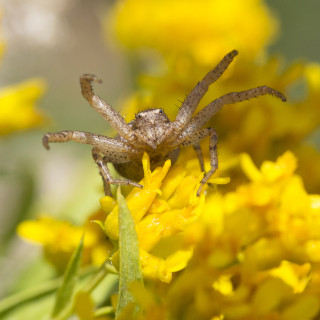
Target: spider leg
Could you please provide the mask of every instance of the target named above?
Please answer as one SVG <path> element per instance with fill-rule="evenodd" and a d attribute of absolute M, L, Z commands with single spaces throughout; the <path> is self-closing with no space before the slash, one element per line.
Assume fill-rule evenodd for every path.
<path fill-rule="evenodd" d="M 105 102 L 97 95 L 94 92 L 92 86 L 92 82 L 102 83 L 103 82 L 94 75 L 84 74 L 80 78 L 81 91 L 82 95 L 97 112 L 103 116 L 103 117 L 119 134 L 121 136 L 129 142 L 137 144 L 140 141 L 135 137 L 137 136 L 131 128 L 125 121 L 123 117 L 109 105 Z M 139 135 L 139 139 L 144 143 L 145 138 Z"/>
<path fill-rule="evenodd" d="M 203 172 L 205 171 L 204 166 L 203 156 L 202 151 L 200 145 L 201 144 L 195 144 L 194 143 L 193 148 L 197 155 L 199 162 L 202 173 Z"/>
<path fill-rule="evenodd" d="M 218 168 L 217 144 L 218 140 L 217 133 L 213 128 L 209 127 L 210 128 L 205 128 L 198 131 L 189 136 L 185 136 L 183 141 L 181 141 L 182 146 L 187 146 L 191 144 L 194 146 L 195 150 L 199 148 L 201 152 L 199 142 L 208 136 L 210 137 L 209 144 L 209 149 L 210 163 L 211 169 L 206 173 L 205 173 L 203 178 L 200 183 L 200 185 L 197 191 L 197 196 L 199 196 L 202 190 L 204 185 L 210 178 Z M 205 172 L 203 162 L 202 155 L 201 153 L 202 164 L 200 158 L 200 165 L 204 168 L 201 170 Z M 199 157 L 198 150 L 197 152 Z"/>
<path fill-rule="evenodd" d="M 129 162 L 136 157 L 136 152 L 129 146 L 116 139 L 90 133 L 78 131 L 62 131 L 55 133 L 48 133 L 43 136 L 43 144 L 45 148 L 49 150 L 49 143 L 54 142 L 62 142 L 73 141 L 79 143 L 88 144 L 93 146 L 92 155 L 94 160 L 98 166 L 103 180 L 104 188 L 106 194 L 111 195 L 110 187 L 109 184 L 120 184 L 131 185 L 142 188 L 141 185 L 133 181 L 125 179 L 117 179 L 113 178 L 105 162 L 122 163 Z M 99 153 L 106 155 L 103 159 Z"/>
<path fill-rule="evenodd" d="M 118 159 L 114 158 L 114 161 L 121 162 L 126 162 L 133 158 L 135 154 L 134 150 L 128 145 L 125 144 L 119 140 L 100 135 L 79 131 L 73 131 L 67 130 L 63 131 L 54 133 L 48 133 L 44 135 L 42 141 L 44 146 L 48 151 L 50 148 L 48 143 L 55 142 L 64 142 L 73 141 L 79 143 L 92 145 L 92 146 L 97 148 L 103 153 L 107 155 L 110 153 L 114 153 L 118 154 Z"/>
<path fill-rule="evenodd" d="M 267 86 L 261 86 L 255 88 L 240 92 L 234 92 L 226 94 L 215 100 L 209 104 L 196 114 L 186 126 L 181 135 L 182 136 L 188 136 L 202 127 L 225 105 L 240 102 L 261 96 L 269 94 L 281 99 L 284 103 L 286 100 L 285 96 L 280 92 L 274 89 Z"/>
<path fill-rule="evenodd" d="M 144 187 L 140 184 L 128 179 L 117 179 L 112 177 L 111 173 L 106 164 L 103 160 L 107 158 L 105 156 L 103 159 L 100 153 L 101 151 L 97 148 L 93 148 L 92 151 L 92 156 L 99 169 L 103 181 L 104 189 L 106 195 L 112 196 L 110 186 L 110 184 L 123 185 L 132 185 L 132 186 L 141 188 Z"/>
<path fill-rule="evenodd" d="M 224 72 L 228 67 L 233 60 L 233 59 L 238 53 L 235 49 L 225 56 L 215 68 L 206 74 L 204 78 L 199 82 L 197 84 L 192 90 L 186 98 L 183 103 L 174 122 L 177 127 L 181 130 L 188 123 L 197 107 L 200 101 L 203 97 L 207 91 L 210 85 L 216 81 Z"/>

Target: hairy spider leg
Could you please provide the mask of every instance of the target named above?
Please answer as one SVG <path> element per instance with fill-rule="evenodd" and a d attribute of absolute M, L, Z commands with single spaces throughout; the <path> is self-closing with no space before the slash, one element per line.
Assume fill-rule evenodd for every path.
<path fill-rule="evenodd" d="M 92 88 L 92 82 L 100 83 L 103 82 L 94 75 L 88 74 L 83 74 L 80 78 L 81 91 L 82 95 L 89 103 L 110 125 L 112 127 L 117 131 L 119 135 L 132 144 L 143 147 L 146 144 L 150 146 L 145 136 L 133 131 L 129 125 L 125 121 L 123 117 L 109 105 L 105 102 L 97 95 L 94 92 Z M 152 149 L 154 147 L 151 145 Z"/>
<path fill-rule="evenodd" d="M 226 94 L 215 100 L 209 104 L 196 114 L 187 125 L 184 130 L 181 134 L 182 137 L 186 135 L 187 136 L 198 130 L 204 126 L 224 105 L 240 102 L 268 94 L 276 97 L 280 99 L 285 103 L 286 99 L 284 95 L 278 91 L 274 89 L 267 86 L 261 86 L 255 88 L 240 92 L 234 92 Z"/>
<path fill-rule="evenodd" d="M 112 161 L 123 162 L 131 161 L 130 160 L 135 157 L 136 152 L 129 146 L 118 140 L 108 137 L 101 135 L 94 134 L 87 132 L 66 130 L 60 132 L 52 133 L 48 133 L 43 136 L 43 143 L 44 147 L 48 150 L 50 150 L 49 143 L 53 142 L 57 142 L 61 143 L 64 142 L 73 141 L 78 143 L 91 145 L 99 149 L 101 153 L 110 156 Z"/>
<path fill-rule="evenodd" d="M 198 82 L 196 86 L 190 92 L 183 102 L 175 119 L 172 123 L 171 127 L 163 137 L 159 143 L 166 141 L 167 143 L 171 143 L 175 141 L 180 134 L 188 123 L 192 117 L 199 103 L 208 90 L 209 86 L 219 79 L 226 70 L 233 60 L 238 53 L 236 49 L 224 56 L 224 57 L 215 68 L 208 72 L 202 80 Z"/>
<path fill-rule="evenodd" d="M 189 136 L 185 136 L 183 140 L 179 140 L 184 147 L 192 144 L 195 149 L 198 145 L 201 153 L 201 149 L 199 143 L 204 139 L 209 136 L 209 145 L 210 169 L 207 173 L 205 172 L 199 187 L 197 191 L 197 196 L 199 196 L 205 183 L 206 183 L 218 168 L 218 164 L 217 147 L 218 137 L 216 132 L 212 127 L 208 127 L 195 132 Z M 202 158 L 202 165 L 200 165 L 203 169 L 201 171 L 205 171 Z M 200 162 L 200 157 L 199 160 Z"/>
<path fill-rule="evenodd" d="M 80 77 L 81 94 L 89 103 L 110 125 L 112 127 L 125 139 L 130 142 L 134 141 L 135 137 L 133 131 L 130 127 L 125 121 L 123 117 L 109 105 L 105 102 L 97 95 L 94 92 L 92 86 L 92 82 L 102 83 L 102 80 L 98 79 L 95 75 L 85 74 Z"/>
<path fill-rule="evenodd" d="M 238 53 L 236 50 L 234 50 L 224 56 L 224 57 L 214 69 L 207 73 L 203 79 L 199 82 L 197 84 L 192 90 L 183 102 L 174 123 L 178 125 L 180 129 L 184 128 L 191 118 L 201 100 L 208 90 L 209 86 L 219 79 L 226 70 L 233 60 Z"/>
<path fill-rule="evenodd" d="M 110 188 L 110 184 L 123 185 L 132 185 L 132 186 L 141 188 L 144 187 L 140 184 L 128 179 L 121 179 L 113 178 L 109 169 L 104 161 L 107 158 L 100 155 L 100 150 L 96 148 L 92 148 L 92 156 L 99 169 L 103 181 L 104 191 L 106 195 L 112 196 L 111 190 Z"/>
<path fill-rule="evenodd" d="M 197 144 L 193 145 L 193 148 L 197 155 L 199 162 L 202 173 L 203 172 L 205 171 L 204 167 L 204 163 L 203 156 L 200 144 Z"/>
<path fill-rule="evenodd" d="M 48 133 L 43 136 L 43 144 L 46 149 L 49 149 L 49 143 L 54 142 L 64 142 L 73 141 L 79 143 L 87 144 L 93 146 L 92 155 L 94 160 L 98 166 L 101 175 L 103 180 L 104 190 L 107 195 L 111 195 L 110 186 L 106 186 L 109 184 L 120 184 L 131 185 L 142 188 L 141 185 L 133 181 L 125 179 L 117 179 L 113 178 L 107 166 L 104 161 L 122 163 L 130 162 L 136 155 L 135 151 L 127 145 L 118 140 L 107 137 L 86 132 L 76 131 L 62 131 L 55 133 Z M 100 153 L 105 155 L 103 159 L 100 154 Z"/>
<path fill-rule="evenodd" d="M 268 94 L 272 95 L 280 99 L 284 102 L 286 99 L 283 94 L 267 86 L 263 86 L 255 88 L 246 91 L 229 93 L 215 100 L 209 104 L 194 116 L 179 137 L 177 144 L 181 143 L 184 147 L 191 144 L 198 145 L 200 141 L 209 135 L 210 137 L 209 147 L 210 163 L 211 167 L 210 171 L 206 173 L 201 181 L 197 194 L 199 196 L 202 190 L 203 186 L 210 178 L 218 168 L 217 145 L 217 135 L 214 129 L 212 128 L 201 129 L 209 120 L 214 115 L 225 105 L 247 100 Z"/>

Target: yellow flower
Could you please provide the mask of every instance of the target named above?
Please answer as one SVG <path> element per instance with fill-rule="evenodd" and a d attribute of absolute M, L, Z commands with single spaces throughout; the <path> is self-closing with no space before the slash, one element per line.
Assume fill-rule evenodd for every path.
<path fill-rule="evenodd" d="M 24 130 L 35 127 L 44 122 L 44 118 L 43 114 L 35 109 L 35 101 L 41 97 L 45 89 L 45 83 L 39 79 L 30 79 L 17 85 L 6 87 L 0 89 L 0 135 L 10 134 L 11 132 Z"/>
<path fill-rule="evenodd" d="M 150 315 L 168 315 L 172 318 L 187 319 L 197 317 L 223 319 L 302 319 L 313 319 L 320 311 L 320 270 L 318 266 L 320 259 L 320 195 L 311 195 L 306 192 L 300 177 L 296 174 L 297 160 L 291 151 L 286 152 L 274 162 L 265 160 L 258 169 L 246 153 L 238 157 L 241 168 L 249 181 L 238 185 L 235 190 L 223 193 L 208 189 L 199 198 L 195 196 L 201 176 L 196 160 L 190 157 L 187 150 L 180 161 L 172 169 L 168 160 L 163 167 L 150 172 L 149 156 L 144 155 L 143 162 L 145 176 L 142 182 L 144 189 L 133 188 L 126 199 L 136 226 L 139 243 L 141 268 L 146 279 L 155 279 L 170 284 L 164 287 L 156 285 L 143 289 L 138 286 L 132 290 L 139 301 L 147 297 L 143 304 L 145 311 L 143 319 Z M 26 222 L 19 226 L 19 234 L 43 244 L 46 253 L 56 265 L 64 262 L 63 253 L 69 255 L 86 229 L 85 251 L 86 263 L 95 264 L 93 257 L 96 250 L 104 246 L 105 254 L 117 268 L 119 263 L 118 238 L 118 211 L 116 202 L 111 197 L 103 197 L 100 201 L 102 207 L 107 214 L 104 224 L 105 232 L 112 241 L 115 252 L 111 253 L 109 242 L 105 243 L 100 229 L 88 230 L 87 225 L 79 227 L 45 218 L 36 223 Z M 104 215 L 89 218 L 103 221 Z M 216 177 L 212 182 L 227 182 Z"/>
<path fill-rule="evenodd" d="M 75 250 L 79 243 L 82 236 L 84 235 L 84 247 L 82 264 L 85 265 L 91 264 L 99 266 L 105 261 L 110 253 L 111 245 L 108 241 L 106 241 L 103 233 L 99 226 L 92 221 L 95 220 L 101 220 L 104 215 L 102 212 L 97 212 L 89 217 L 83 226 L 77 226 L 73 225 L 69 222 L 57 220 L 45 215 L 40 217 L 36 220 L 31 220 L 25 221 L 19 224 L 17 230 L 18 234 L 25 239 L 33 243 L 43 245 L 45 258 L 55 266 L 61 273 L 65 268 L 69 260 L 71 255 Z"/>
<path fill-rule="evenodd" d="M 240 155 L 240 166 L 250 181 L 240 185 L 233 191 L 223 194 L 210 192 L 205 199 L 204 207 L 200 216 L 187 233 L 199 233 L 190 263 L 176 278 L 174 283 L 166 291 L 163 305 L 174 318 L 187 319 L 193 315 L 204 318 L 211 318 L 218 315 L 230 319 L 312 319 L 320 311 L 319 287 L 320 279 L 318 266 L 320 242 L 320 195 L 310 195 L 305 191 L 301 178 L 294 172 L 298 163 L 295 157 L 289 150 L 274 162 L 264 161 L 259 170 L 248 155 Z M 187 313 L 185 313 L 186 301 L 188 301 Z"/>
<path fill-rule="evenodd" d="M 36 78 L 27 80 L 18 84 L 0 88 L 0 136 L 12 133 L 12 132 L 26 130 L 37 126 L 43 123 L 45 119 L 44 115 L 39 111 L 35 109 L 35 103 L 44 93 L 46 86 L 45 81 Z M 0 58 L 1 60 L 5 47 L 4 42 L 1 35 L 0 37 Z M 2 16 L 2 11 L 0 8 L 0 16 Z"/>
<path fill-rule="evenodd" d="M 216 58 L 220 58 L 228 51 L 235 48 L 250 56 L 254 56 L 261 51 L 273 36 L 277 28 L 276 22 L 271 15 L 268 9 L 261 0 L 240 1 L 234 0 L 226 2 L 219 0 L 204 0 L 200 2 L 195 0 L 162 1 L 152 0 L 124 0 L 116 3 L 113 11 L 109 12 L 107 20 L 111 25 L 118 40 L 126 47 L 131 50 L 154 49 L 158 51 L 168 59 L 177 56 L 185 55 L 193 58 L 198 65 L 209 64 Z"/>
<path fill-rule="evenodd" d="M 145 187 L 143 189 L 133 188 L 126 198 L 128 207 L 136 224 L 136 230 L 138 237 L 140 249 L 140 255 L 142 270 L 146 277 L 157 278 L 164 282 L 170 282 L 172 273 L 185 268 L 192 255 L 194 242 L 184 237 L 184 232 L 200 216 L 204 206 L 204 195 L 196 198 L 196 193 L 201 177 L 198 167 L 196 172 L 191 169 L 189 173 L 179 164 L 168 173 L 170 166 L 169 159 L 162 168 L 156 168 L 151 174 L 149 158 L 146 153 L 143 157 L 143 166 L 145 176 L 141 183 Z M 108 215 L 105 221 L 105 231 L 109 238 L 115 241 L 118 241 L 118 206 L 110 206 L 111 198 L 107 196 L 100 200 L 102 207 Z M 112 261 L 116 266 L 118 263 L 118 251 L 112 256 Z M 184 161 L 187 167 L 193 168 L 194 159 Z"/>
<path fill-rule="evenodd" d="M 302 265 L 298 265 L 287 261 L 282 261 L 280 266 L 270 271 L 270 275 L 272 275 L 281 279 L 287 284 L 292 287 L 295 293 L 300 293 L 304 291 L 310 279 L 310 273 L 311 267 L 310 263 L 306 263 Z"/>

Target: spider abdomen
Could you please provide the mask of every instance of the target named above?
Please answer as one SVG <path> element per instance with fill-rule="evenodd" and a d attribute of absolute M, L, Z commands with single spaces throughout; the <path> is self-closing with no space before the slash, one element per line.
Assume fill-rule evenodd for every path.
<path fill-rule="evenodd" d="M 144 176 L 143 167 L 141 166 L 141 162 L 142 154 L 141 157 L 127 163 L 113 163 L 115 168 L 120 175 L 128 179 L 131 179 L 136 181 L 140 181 Z M 170 159 L 172 166 L 176 161 L 178 157 L 180 149 L 175 149 L 165 155 L 158 153 L 149 153 L 150 159 L 150 167 L 151 171 L 160 166 L 163 166 L 166 160 Z"/>

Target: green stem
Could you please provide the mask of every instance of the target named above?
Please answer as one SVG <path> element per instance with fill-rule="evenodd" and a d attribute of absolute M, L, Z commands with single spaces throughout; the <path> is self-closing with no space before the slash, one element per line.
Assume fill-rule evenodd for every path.
<path fill-rule="evenodd" d="M 81 291 L 86 292 L 92 292 L 97 286 L 106 276 L 107 275 L 111 273 L 114 274 L 118 274 L 118 273 L 114 267 L 110 264 L 108 260 L 107 260 L 93 276 L 91 280 L 87 283 Z"/>
<path fill-rule="evenodd" d="M 62 283 L 63 277 L 60 277 L 55 279 L 47 281 L 39 285 L 15 294 L 4 299 L 0 303 L 0 315 L 7 312 L 21 304 L 25 303 L 32 300 L 51 293 L 58 289 Z M 94 272 L 96 268 L 89 267 L 82 271 L 80 278 L 83 278 Z"/>

